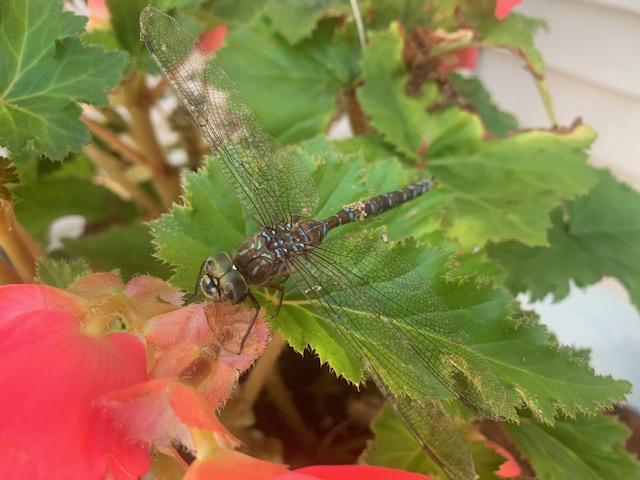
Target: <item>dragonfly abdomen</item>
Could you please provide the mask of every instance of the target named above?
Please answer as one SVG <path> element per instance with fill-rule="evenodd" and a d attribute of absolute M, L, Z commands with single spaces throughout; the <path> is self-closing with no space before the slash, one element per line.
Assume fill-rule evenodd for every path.
<path fill-rule="evenodd" d="M 350 204 L 344 207 L 335 214 L 324 221 L 329 229 L 352 222 L 363 220 L 369 217 L 378 215 L 416 198 L 430 190 L 434 181 L 425 179 L 411 184 L 401 189 L 393 191 Z"/>

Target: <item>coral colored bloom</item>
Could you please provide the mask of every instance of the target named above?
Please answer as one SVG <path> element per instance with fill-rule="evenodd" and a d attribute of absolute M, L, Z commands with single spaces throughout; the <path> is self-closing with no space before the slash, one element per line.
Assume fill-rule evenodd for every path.
<path fill-rule="evenodd" d="M 85 299 L 45 285 L 8 285 L 0 287 L 0 383 L 2 390 L 0 404 L 0 478 L 39 480 L 78 479 L 102 479 L 108 476 L 115 479 L 134 479 L 145 473 L 151 464 L 146 445 L 131 441 L 105 414 L 97 405 L 97 400 L 108 391 L 123 388 L 146 380 L 146 354 L 143 345 L 137 337 L 128 333 L 88 334 L 84 328 L 94 321 L 96 312 Z"/>
<path fill-rule="evenodd" d="M 288 470 L 286 465 L 274 463 L 254 458 L 240 452 L 228 449 L 220 449 L 213 452 L 204 459 L 197 459 L 189 468 L 183 480 L 207 480 L 214 479 L 237 480 L 274 480 L 279 478 Z"/>
<path fill-rule="evenodd" d="M 277 477 L 273 480 L 430 480 L 430 478 L 421 474 L 391 468 L 365 465 L 319 465 L 317 466 L 304 467 Z"/>
<path fill-rule="evenodd" d="M 89 15 L 89 21 L 87 25 L 87 30 L 98 29 L 103 27 L 107 25 L 110 20 L 110 13 L 106 5 L 105 0 L 87 0 L 88 11 Z"/>
<path fill-rule="evenodd" d="M 447 75 L 453 71 L 466 70 L 472 70 L 476 67 L 478 56 L 478 47 L 467 47 L 455 51 L 449 54 L 443 56 L 438 59 L 437 68 L 439 75 Z"/>
<path fill-rule="evenodd" d="M 203 54 L 214 53 L 221 48 L 227 34 L 227 29 L 226 24 L 204 31 L 198 40 L 198 48 Z"/>
<path fill-rule="evenodd" d="M 520 466 L 510 452 L 500 445 L 490 441 L 485 441 L 486 445 L 494 449 L 497 453 L 505 458 L 505 461 L 500 466 L 496 474 L 499 478 L 516 478 L 521 476 L 522 472 Z"/>
<path fill-rule="evenodd" d="M 157 378 L 178 377 L 196 387 L 205 397 L 212 408 L 220 408 L 229 397 L 241 374 L 250 367 L 263 350 L 268 340 L 268 329 L 262 310 L 240 354 L 239 350 L 241 341 L 255 312 L 243 305 L 231 305 L 227 303 L 206 302 L 202 304 L 195 304 L 153 317 L 148 323 L 145 333 L 148 342 L 158 347 L 152 370 L 152 377 Z"/>
<path fill-rule="evenodd" d="M 175 439 L 193 451 L 195 447 L 189 432 L 189 426 L 215 433 L 218 444 L 228 447 L 238 447 L 240 443 L 221 423 L 206 402 L 194 388 L 183 384 L 175 379 L 153 380 L 118 391 L 105 394 L 99 402 L 109 413 L 116 423 L 123 425 L 129 437 L 144 442 L 148 442 L 158 449 L 169 447 Z"/>
<path fill-rule="evenodd" d="M 508 16 L 512 9 L 516 6 L 521 3 L 522 0 L 496 0 L 495 15 L 498 20 L 502 20 Z"/>

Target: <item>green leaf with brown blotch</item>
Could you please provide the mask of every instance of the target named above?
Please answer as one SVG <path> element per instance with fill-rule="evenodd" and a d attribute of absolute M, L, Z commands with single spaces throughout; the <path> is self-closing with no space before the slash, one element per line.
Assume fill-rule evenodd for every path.
<path fill-rule="evenodd" d="M 365 48 L 362 61 L 362 67 L 365 84 L 357 89 L 357 96 L 365 113 L 371 117 L 371 125 L 378 130 L 384 139 L 401 153 L 410 159 L 421 160 L 453 151 L 465 151 L 475 149 L 481 140 L 483 128 L 478 117 L 455 107 L 450 107 L 437 113 L 430 113 L 427 109 L 439 99 L 438 87 L 433 83 L 424 84 L 420 98 L 410 97 L 405 88 L 407 78 L 402 57 L 402 38 L 398 24 L 392 24 L 388 31 L 369 33 L 369 45 Z"/>

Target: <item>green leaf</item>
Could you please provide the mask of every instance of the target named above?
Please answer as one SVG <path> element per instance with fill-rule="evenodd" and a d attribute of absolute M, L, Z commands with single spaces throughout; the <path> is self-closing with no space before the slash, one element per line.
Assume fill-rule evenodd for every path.
<path fill-rule="evenodd" d="M 110 15 L 111 26 L 119 46 L 130 53 L 129 57 L 133 68 L 140 68 L 153 73 L 157 73 L 157 68 L 140 38 L 140 25 L 139 18 L 142 11 L 147 5 L 151 4 L 164 11 L 175 9 L 182 11 L 198 7 L 203 0 L 106 0 Z M 91 31 L 88 38 L 94 38 L 97 34 Z M 107 35 L 103 33 L 103 39 L 108 39 Z"/>
<path fill-rule="evenodd" d="M 466 77 L 455 73 L 448 76 L 458 93 L 468 102 L 475 112 L 477 112 L 486 128 L 498 137 L 504 137 L 509 131 L 514 130 L 518 127 L 517 119 L 511 114 L 500 110 L 493 102 L 488 91 L 477 77 Z"/>
<path fill-rule="evenodd" d="M 82 102 L 100 105 L 107 104 L 106 91 L 120 80 L 126 59 L 125 52 L 104 52 L 100 47 L 84 46 L 76 35 L 82 31 L 86 19 L 69 13 L 62 13 L 62 1 L 40 0 L 10 0 L 0 3 L 0 106 L 0 135 L 5 146 L 14 151 L 20 151 L 28 141 L 32 141 L 38 151 L 53 159 L 63 159 L 69 151 L 77 151 L 90 140 L 89 132 L 80 120 L 81 108 L 76 102 Z"/>
<path fill-rule="evenodd" d="M 166 279 L 170 273 L 169 268 L 154 258 L 151 237 L 147 228 L 139 223 L 134 223 L 125 227 L 118 226 L 96 235 L 89 235 L 74 239 L 67 239 L 63 241 L 66 253 L 74 257 L 85 257 L 98 269 L 104 271 L 117 269 L 126 280 L 138 274 L 147 274 Z"/>
<path fill-rule="evenodd" d="M 406 73 L 402 59 L 402 39 L 398 24 L 393 24 L 387 32 L 374 32 L 369 35 L 370 42 L 364 53 L 362 66 L 365 84 L 357 90 L 357 96 L 363 109 L 371 118 L 371 123 L 381 134 L 386 141 L 391 144 L 401 153 L 411 159 L 420 159 L 436 157 L 452 151 L 465 151 L 475 149 L 482 136 L 482 125 L 478 117 L 455 107 L 450 107 L 438 113 L 428 113 L 427 108 L 439 99 L 437 86 L 433 83 L 424 84 L 422 96 L 417 98 L 408 96 L 405 89 Z"/>
<path fill-rule="evenodd" d="M 371 425 L 375 437 L 368 442 L 363 458 L 366 463 L 400 469 L 443 478 L 446 472 L 427 455 L 423 449 L 390 406 L 386 404 Z M 440 410 L 438 415 L 434 416 L 431 412 L 426 412 L 425 417 L 430 424 L 429 431 L 432 441 L 429 447 L 437 450 L 438 458 L 452 467 L 446 467 L 450 478 L 475 478 L 476 470 L 482 480 L 492 480 L 497 478 L 494 473 L 505 459 L 494 451 L 489 449 L 479 442 L 463 440 L 461 436 L 463 425 L 447 415 L 446 411 Z"/>
<path fill-rule="evenodd" d="M 507 293 L 494 288 L 489 282 L 480 280 L 473 276 L 459 277 L 451 274 L 450 260 L 436 255 L 435 260 L 441 264 L 434 263 L 434 254 L 425 249 L 418 260 L 424 271 L 438 271 L 434 287 L 443 300 L 455 314 L 458 320 L 478 352 L 484 357 L 503 383 L 507 385 L 533 413 L 541 421 L 552 424 L 557 413 L 561 412 L 570 417 L 574 417 L 580 413 L 595 413 L 614 402 L 623 400 L 630 390 L 630 384 L 625 381 L 614 380 L 609 376 L 596 376 L 583 357 L 570 348 L 559 347 L 555 339 L 531 313 L 522 312 Z"/>
<path fill-rule="evenodd" d="M 227 46 L 218 53 L 218 60 L 241 89 L 265 130 L 284 142 L 298 142 L 324 132 L 335 109 L 340 92 L 351 84 L 356 75 L 358 49 L 357 42 L 348 40 L 334 33 L 336 26 L 334 21 L 321 21 L 311 37 L 291 47 L 284 38 L 275 33 L 263 22 L 241 28 L 228 35 Z M 251 68 L 247 69 L 246 58 L 251 58 Z"/>
<path fill-rule="evenodd" d="M 478 262 L 472 258 L 472 267 L 462 266 L 458 275 L 448 252 L 407 243 L 395 248 L 396 252 L 410 261 L 432 286 L 455 315 L 470 338 L 476 350 L 464 354 L 474 356 L 493 367 L 499 379 L 508 387 L 512 406 L 527 405 L 541 419 L 551 423 L 558 408 L 570 415 L 580 412 L 593 412 L 615 400 L 622 400 L 628 389 L 628 383 L 597 376 L 582 362 L 576 362 L 574 352 L 559 348 L 543 326 L 519 312 L 506 293 L 494 290 L 486 282 L 463 273 L 477 269 Z M 178 286 L 192 290 L 201 262 L 215 251 L 233 252 L 246 237 L 255 232 L 255 226 L 244 220 L 238 203 L 213 160 L 209 160 L 206 168 L 186 176 L 184 204 L 174 206 L 171 213 L 152 223 L 158 257 L 172 265 L 177 270 L 172 280 Z M 314 168 L 313 174 L 320 191 L 320 217 L 331 215 L 344 204 L 400 186 L 407 174 L 395 160 L 389 160 L 365 169 L 361 156 L 347 157 L 346 161 L 330 151 L 323 142 L 312 142 L 298 149 L 296 156 Z M 336 372 L 355 383 L 361 379 L 363 366 L 330 323 L 316 313 L 296 290 L 287 292 L 282 310 L 273 323 L 299 352 L 310 343 Z M 388 225 L 390 238 L 400 238 L 409 232 L 404 224 L 414 215 L 413 201 L 380 217 Z M 435 385 L 426 382 L 424 372 L 420 372 L 420 380 L 416 380 L 408 387 L 416 397 L 423 399 Z M 411 374 L 411 359 L 397 359 Z M 388 255 L 386 247 L 377 245 L 377 255 Z M 423 197 L 427 202 L 432 192 Z M 368 182 L 361 181 L 364 173 Z"/>
<path fill-rule="evenodd" d="M 185 178 L 183 200 L 182 204 L 173 204 L 171 211 L 150 223 L 153 241 L 157 248 L 155 255 L 160 259 L 170 264 L 175 268 L 171 282 L 181 288 L 193 290 L 201 263 L 216 251 L 232 252 L 249 234 L 240 205 L 217 164 L 217 160 L 208 158 L 204 166 L 196 173 L 188 172 Z"/>
<path fill-rule="evenodd" d="M 150 223 L 157 248 L 156 256 L 174 266 L 175 270 L 172 282 L 182 288 L 192 291 L 202 261 L 217 250 L 232 253 L 243 240 L 255 232 L 256 225 L 243 219 L 243 214 L 234 194 L 224 179 L 215 159 L 209 159 L 204 167 L 196 173 L 188 173 L 184 185 L 183 205 L 174 205 L 170 213 Z M 317 352 L 322 362 L 332 359 L 331 367 L 340 375 L 357 384 L 361 380 L 363 368 L 361 362 L 350 352 L 344 348 L 344 343 L 299 293 L 288 294 L 274 325 L 282 333 L 294 349 L 301 352 L 307 347 L 309 337 L 317 339 Z M 320 194 L 319 217 L 329 217 L 345 204 L 356 200 L 366 194 L 362 180 L 363 159 L 358 157 L 351 157 L 351 162 L 340 162 L 330 153 L 322 152 L 327 142 L 319 141 L 306 144 L 304 149 L 296 149 L 298 156 L 314 169 L 313 175 Z"/>
<path fill-rule="evenodd" d="M 85 275 L 91 271 L 88 262 L 82 258 L 69 261 L 48 258 L 38 262 L 37 269 L 37 281 L 61 289 L 65 289 L 79 277 Z"/>
<path fill-rule="evenodd" d="M 44 243 L 49 226 L 55 219 L 67 215 L 83 215 L 87 221 L 89 227 L 102 223 L 108 223 L 130 219 L 135 215 L 136 209 L 131 203 L 122 200 L 109 190 L 93 183 L 89 180 L 71 177 L 61 178 L 50 178 L 46 177 L 37 184 L 15 187 L 14 192 L 16 199 L 15 212 L 22 225 L 38 240 Z"/>
<path fill-rule="evenodd" d="M 465 247 L 482 246 L 489 240 L 496 241 L 516 239 L 528 245 L 547 245 L 546 231 L 551 225 L 548 212 L 560 205 L 562 199 L 569 199 L 586 192 L 598 181 L 595 171 L 586 164 L 587 157 L 585 150 L 593 141 L 594 133 L 588 126 L 580 125 L 569 131 L 558 132 L 532 131 L 495 141 L 485 142 L 475 153 L 457 156 L 448 156 L 432 159 L 431 169 L 439 180 L 454 192 L 452 225 L 447 233 Z"/>
<path fill-rule="evenodd" d="M 640 465 L 632 455 L 625 451 L 624 441 L 629 434 L 628 430 L 613 417 L 601 415 L 594 417 L 581 417 L 577 419 L 560 421 L 552 428 L 524 418 L 519 426 L 511 425 L 506 426 L 512 438 L 532 465 L 536 473 L 536 478 L 543 480 L 599 480 L 640 478 Z"/>
<path fill-rule="evenodd" d="M 105 0 L 110 13 L 110 21 L 116 37 L 118 39 L 120 46 L 129 52 L 135 58 L 146 51 L 143 43 L 140 39 L 139 17 L 141 12 L 149 2 L 146 0 Z"/>
<path fill-rule="evenodd" d="M 607 171 L 598 171 L 599 182 L 587 195 L 578 198 L 567 206 L 565 216 L 559 208 L 552 213 L 553 226 L 549 232 L 549 247 L 529 247 L 517 242 L 507 242 L 488 246 L 489 254 L 501 263 L 508 273 L 506 283 L 513 292 L 529 291 L 534 300 L 541 299 L 551 292 L 557 301 L 569 294 L 570 280 L 583 287 L 595 283 L 604 276 L 616 276 L 626 287 L 635 305 L 640 308 L 640 193 L 619 182 Z"/>
<path fill-rule="evenodd" d="M 365 18 L 371 18 L 370 24 L 370 28 L 381 29 L 387 29 L 390 23 L 397 21 L 408 31 L 416 26 L 436 24 L 443 27 L 451 22 L 454 17 L 455 10 L 458 2 L 449 0 L 431 0 L 427 2 L 423 0 L 369 0 L 370 11 L 369 14 L 364 14 Z"/>
<path fill-rule="evenodd" d="M 216 0 L 213 4 L 209 3 L 207 7 L 214 17 L 219 20 L 226 23 L 231 26 L 241 25 L 251 23 L 256 16 L 261 12 L 267 0 Z"/>
<path fill-rule="evenodd" d="M 535 32 L 541 28 L 546 28 L 546 22 L 540 19 L 532 18 L 513 12 L 499 22 L 495 17 L 492 3 L 471 1 L 462 2 L 462 16 L 469 25 L 475 28 L 480 37 L 482 45 L 504 48 L 512 52 L 523 59 L 527 68 L 533 76 L 536 82 L 546 109 L 553 124 L 557 124 L 545 75 L 545 66 L 541 55 L 535 46 L 534 41 Z"/>
<path fill-rule="evenodd" d="M 305 38 L 309 37 L 322 17 L 329 16 L 335 16 L 349 13 L 351 10 L 349 3 L 342 0 L 268 0 L 265 5 L 264 13 L 269 19 L 274 29 L 283 36 L 290 44 L 294 44 Z"/>
<path fill-rule="evenodd" d="M 480 2 L 471 1 L 466 3 L 473 6 L 463 9 L 463 15 L 476 29 L 480 33 L 483 44 L 507 48 L 522 56 L 535 77 L 544 77 L 545 69 L 541 54 L 536 48 L 534 42 L 534 35 L 539 28 L 546 28 L 546 21 L 539 19 L 533 18 L 513 12 L 499 22 L 494 15 L 493 8 L 487 8 Z"/>

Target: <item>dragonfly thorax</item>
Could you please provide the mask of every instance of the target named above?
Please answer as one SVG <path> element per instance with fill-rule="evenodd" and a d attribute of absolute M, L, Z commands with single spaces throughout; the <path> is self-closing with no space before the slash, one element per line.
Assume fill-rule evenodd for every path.
<path fill-rule="evenodd" d="M 280 223 L 274 226 L 267 227 L 241 244 L 233 258 L 233 262 L 242 274 L 248 284 L 255 285 L 263 285 L 277 282 L 288 276 L 287 262 L 292 261 L 295 257 L 306 253 L 320 243 L 326 234 L 327 228 L 325 222 L 314 220 L 290 223 Z"/>

